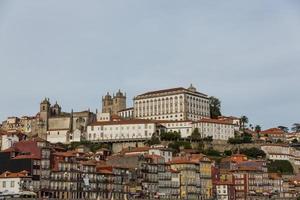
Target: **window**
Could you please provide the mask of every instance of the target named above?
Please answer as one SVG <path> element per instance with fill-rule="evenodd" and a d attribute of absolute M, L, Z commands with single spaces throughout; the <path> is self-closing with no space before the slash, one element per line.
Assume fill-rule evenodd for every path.
<path fill-rule="evenodd" d="M 6 188 L 6 181 L 3 181 L 2 183 L 2 187 L 5 188 Z"/>
<path fill-rule="evenodd" d="M 12 188 L 15 187 L 15 181 L 11 181 L 10 187 Z"/>

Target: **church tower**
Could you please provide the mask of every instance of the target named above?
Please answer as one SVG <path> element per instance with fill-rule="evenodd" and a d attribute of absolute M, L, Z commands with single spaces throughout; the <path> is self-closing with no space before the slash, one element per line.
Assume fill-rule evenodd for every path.
<path fill-rule="evenodd" d="M 41 138 L 45 139 L 47 130 L 48 128 L 48 119 L 50 116 L 50 109 L 51 103 L 50 105 L 49 99 L 45 98 L 40 104 L 39 122 L 39 129 L 38 134 Z"/>
<path fill-rule="evenodd" d="M 108 92 L 103 99 L 103 96 L 102 99 L 102 113 L 112 113 L 112 110 L 113 100 L 110 94 Z"/>
<path fill-rule="evenodd" d="M 113 114 L 118 114 L 118 111 L 125 109 L 126 109 L 126 94 L 124 95 L 120 90 L 120 88 L 114 97 L 113 100 Z"/>
<path fill-rule="evenodd" d="M 116 115 L 118 114 L 118 111 L 125 109 L 126 109 L 126 94 L 124 95 L 119 89 L 118 91 L 115 96 L 114 94 L 113 97 L 108 93 L 107 94 L 105 97 L 102 97 L 102 113 L 108 113 Z"/>

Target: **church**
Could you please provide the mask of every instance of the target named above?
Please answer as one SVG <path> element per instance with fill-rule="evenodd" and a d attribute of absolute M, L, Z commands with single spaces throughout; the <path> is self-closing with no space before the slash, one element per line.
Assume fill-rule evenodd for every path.
<path fill-rule="evenodd" d="M 58 143 L 56 142 L 67 143 L 79 141 L 84 135 L 87 129 L 87 125 L 95 121 L 97 116 L 89 110 L 78 112 L 73 112 L 73 109 L 70 113 L 62 112 L 61 106 L 57 102 L 52 106 L 50 102 L 49 98 L 45 98 L 40 104 L 40 111 L 37 115 L 38 136 L 52 143 Z"/>

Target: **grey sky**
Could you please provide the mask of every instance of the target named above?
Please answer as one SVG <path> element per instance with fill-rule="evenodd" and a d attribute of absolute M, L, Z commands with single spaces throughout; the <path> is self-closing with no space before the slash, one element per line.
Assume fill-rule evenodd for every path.
<path fill-rule="evenodd" d="M 38 110 L 41 99 L 47 96 L 53 101 L 57 100 L 65 111 L 88 109 L 94 110 L 100 107 L 100 98 L 108 91 L 114 91 L 120 88 L 127 92 L 129 105 L 134 95 L 150 90 L 181 86 L 188 86 L 191 82 L 202 92 L 219 97 L 222 101 L 222 110 L 225 115 L 247 115 L 253 124 L 259 124 L 266 128 L 279 125 L 289 125 L 300 120 L 300 95 L 299 91 L 300 57 L 300 2 L 296 0 L 275 1 L 271 0 L 227 1 L 177 1 L 173 0 L 155 1 L 151 0 L 147 1 L 139 0 L 101 1 L 49 0 L 45 1 L 33 0 L 20 1 L 2 0 L 0 4 L 0 83 L 1 87 L 0 110 L 0 121 L 10 116 L 34 115 Z"/>

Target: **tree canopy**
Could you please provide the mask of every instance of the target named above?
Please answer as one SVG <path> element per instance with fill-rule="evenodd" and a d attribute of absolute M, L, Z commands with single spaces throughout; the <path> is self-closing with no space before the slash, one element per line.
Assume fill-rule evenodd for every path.
<path fill-rule="evenodd" d="M 300 132 L 300 123 L 294 123 L 292 127 L 292 131 L 296 132 Z"/>
<path fill-rule="evenodd" d="M 220 115 L 221 117 L 221 101 L 217 98 L 213 96 L 211 96 L 210 98 L 209 96 L 209 100 L 210 112 L 211 118 L 214 118 L 215 119 L 219 117 Z"/>
<path fill-rule="evenodd" d="M 267 164 L 268 170 L 268 172 L 273 173 L 292 174 L 293 174 L 294 170 L 293 171 L 293 167 L 289 161 L 283 160 L 274 160 L 276 161 L 271 161 Z"/>

